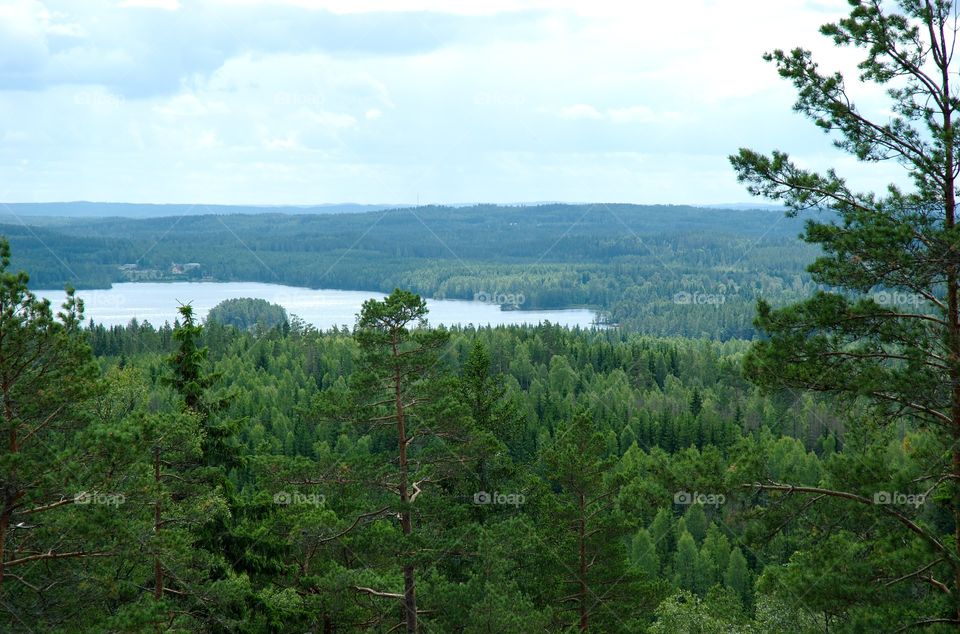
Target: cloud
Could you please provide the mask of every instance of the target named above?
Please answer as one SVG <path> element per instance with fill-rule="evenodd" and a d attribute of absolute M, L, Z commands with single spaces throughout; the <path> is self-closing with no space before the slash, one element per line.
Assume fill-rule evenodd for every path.
<path fill-rule="evenodd" d="M 224 7 L 211 0 L 199 0 L 181 5 L 177 0 L 88 0 L 90 4 L 78 5 L 67 0 L 51 0 L 45 5 L 35 0 L 14 0 L 10 7 L 0 8 L 0 89 L 39 89 L 58 84 L 100 84 L 128 97 L 141 97 L 178 92 L 185 82 L 210 75 L 230 59 L 244 54 L 305 53 L 318 52 L 355 56 L 421 55 L 451 45 L 533 35 L 539 30 L 542 12 L 516 11 L 492 15 L 471 16 L 434 12 L 407 12 L 341 13 L 289 5 L 241 4 Z M 163 11 L 145 11 L 140 9 L 167 9 Z"/>
<path fill-rule="evenodd" d="M 658 112 L 647 106 L 639 105 L 622 108 L 614 108 L 607 111 L 607 115 L 612 122 L 619 123 L 661 123 L 667 121 L 679 121 L 683 116 L 676 112 L 669 111 L 663 112 Z"/>
<path fill-rule="evenodd" d="M 0 0 L 0 177 L 8 200 L 124 200 L 161 202 L 312 203 L 343 199 L 364 202 L 464 201 L 593 200 L 712 202 L 745 198 L 725 157 L 743 145 L 765 151 L 778 147 L 809 159 L 811 167 L 830 165 L 837 155 L 826 138 L 791 110 L 793 90 L 760 55 L 773 46 L 818 46 L 817 25 L 831 17 L 803 7 L 805 0 L 694 1 L 680 16 L 670 3 L 625 3 L 620 0 L 489 0 L 180 0 L 178 10 L 165 10 L 157 2 L 104 0 Z M 816 52 L 826 71 L 840 58 Z M 844 0 L 819 0 L 837 4 L 836 15 L 844 15 Z M 846 177 L 857 166 L 838 162 Z"/>
<path fill-rule="evenodd" d="M 313 120 L 322 127 L 327 128 L 346 128 L 354 126 L 358 121 L 354 116 L 343 113 L 321 111 L 313 113 Z"/>

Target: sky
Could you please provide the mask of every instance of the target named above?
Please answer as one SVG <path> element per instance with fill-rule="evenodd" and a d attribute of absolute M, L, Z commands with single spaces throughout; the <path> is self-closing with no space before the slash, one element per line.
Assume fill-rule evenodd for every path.
<path fill-rule="evenodd" d="M 768 50 L 801 46 L 813 50 L 824 71 L 853 69 L 855 52 L 835 49 L 817 28 L 846 14 L 846 0 L 689 0 L 679 3 L 645 0 L 289 0 L 0 0 L 0 202 L 91 201 L 230 204 L 604 202 L 695 204 L 751 201 L 726 159 L 740 148 L 788 151 L 801 165 L 821 169 L 834 166 L 857 187 L 876 189 L 899 177 L 892 165 L 861 165 L 832 147 L 830 139 L 792 109 L 794 91 L 761 56 Z M 883 108 L 876 88 L 863 91 L 864 104 Z"/>

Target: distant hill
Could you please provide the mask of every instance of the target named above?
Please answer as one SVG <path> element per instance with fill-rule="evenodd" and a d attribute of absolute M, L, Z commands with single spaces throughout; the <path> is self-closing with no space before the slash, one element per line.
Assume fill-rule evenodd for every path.
<path fill-rule="evenodd" d="M 0 223 L 3 216 L 19 216 L 37 218 L 95 218 L 112 217 L 135 218 L 152 218 L 178 216 L 226 215 L 241 214 L 249 215 L 266 214 L 311 215 L 361 213 L 403 208 L 411 208 L 409 204 L 328 203 L 313 205 L 223 205 L 201 204 L 159 204 L 75 201 L 70 202 L 16 203 L 0 203 Z M 629 205 L 629 207 L 654 208 L 743 210 L 782 211 L 783 206 L 749 202 L 688 206 L 653 206 Z M 582 206 L 590 203 L 568 203 L 549 201 L 504 204 L 497 207 Z M 474 203 L 457 203 L 440 207 L 455 208 L 485 206 Z"/>
<path fill-rule="evenodd" d="M 150 218 L 173 216 L 186 216 L 279 213 L 299 215 L 357 213 L 396 208 L 404 205 L 342 203 L 298 206 L 287 205 L 281 206 L 182 204 L 152 204 L 78 201 L 73 202 L 23 203 L 8 203 L 0 204 L 0 219 L 4 215 L 39 217 L 90 218 L 105 217 Z"/>
<path fill-rule="evenodd" d="M 749 202 L 741 203 L 722 203 L 702 205 L 696 205 L 700 208 L 711 209 L 721 209 L 725 210 L 729 209 L 740 210 L 784 211 L 786 208 L 782 205 L 776 204 Z"/>
<path fill-rule="evenodd" d="M 116 282 L 193 280 L 268 282 L 304 287 L 386 292 L 402 287 L 429 297 L 507 303 L 534 310 L 590 306 L 602 312 L 603 320 L 627 329 L 656 334 L 750 339 L 757 296 L 779 303 L 808 296 L 814 290 L 805 266 L 817 256 L 817 249 L 798 240 L 804 220 L 771 210 L 712 209 L 665 205 L 597 204 L 426 206 L 361 211 L 303 213 L 303 208 L 276 208 L 140 205 L 141 210 L 180 215 L 140 217 L 109 217 L 18 215 L 0 216 L 0 233 L 9 239 L 13 252 L 12 267 L 29 270 L 32 289 L 56 289 L 68 283 L 80 289 L 105 288 Z M 107 214 L 139 206 L 110 205 Z M 516 297 L 520 301 L 499 302 L 498 297 Z"/>

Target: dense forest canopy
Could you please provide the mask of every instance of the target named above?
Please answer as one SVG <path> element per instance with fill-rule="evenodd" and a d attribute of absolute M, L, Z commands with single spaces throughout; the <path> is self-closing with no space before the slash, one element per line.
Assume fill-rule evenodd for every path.
<path fill-rule="evenodd" d="M 13 527 L 44 512 L 47 531 L 24 544 L 18 530 L 7 532 L 8 552 L 51 553 L 49 560 L 7 555 L 5 627 L 18 631 L 27 623 L 55 631 L 144 631 L 160 629 L 215 631 L 387 631 L 403 620 L 405 587 L 414 589 L 419 630 L 495 632 L 564 631 L 586 619 L 596 631 L 688 632 L 695 622 L 704 632 L 861 631 L 923 613 L 940 600 L 918 580 L 889 585 L 878 597 L 874 579 L 893 581 L 923 553 L 892 541 L 879 559 L 864 558 L 865 551 L 823 551 L 824 534 L 849 535 L 863 549 L 876 534 L 893 533 L 896 518 L 827 501 L 813 506 L 800 499 L 755 493 L 752 482 L 773 480 L 812 486 L 860 473 L 862 459 L 872 466 L 860 489 L 865 496 L 892 494 L 928 465 L 922 434 L 846 426 L 862 414 L 798 392 L 764 393 L 740 376 L 747 343 L 653 338 L 618 331 L 571 331 L 555 326 L 411 331 L 424 314 L 413 295 L 396 294 L 365 306 L 358 330 L 321 332 L 295 321 L 252 332 L 212 322 L 198 326 L 188 308 L 175 327 L 142 325 L 70 331 L 68 314 L 63 336 L 100 367 L 98 386 L 75 398 L 74 427 L 40 430 L 20 448 L 25 458 L 41 458 L 54 439 L 76 450 L 63 458 L 76 479 L 43 481 L 9 509 Z M 399 497 L 390 322 L 399 337 L 401 357 L 409 468 L 407 502 Z M 895 508 L 911 518 L 943 526 L 946 502 L 915 503 L 912 497 Z M 812 580 L 823 554 L 859 560 L 860 566 L 832 571 L 830 581 Z M 59 591 L 64 583 L 85 589 L 80 593 Z"/>
<path fill-rule="evenodd" d="M 67 491 L 54 481 L 31 492 L 30 504 L 43 508 L 68 493 L 91 497 L 47 511 L 62 522 L 46 524 L 74 536 L 74 558 L 12 565 L 5 585 L 8 627 L 40 622 L 48 629 L 145 630 L 156 628 L 264 631 L 391 629 L 404 585 L 403 561 L 411 558 L 423 630 L 487 632 L 566 628 L 586 614 L 600 631 L 636 631 L 650 623 L 657 605 L 686 595 L 688 610 L 731 608 L 724 625 L 752 622 L 753 606 L 764 605 L 763 631 L 776 631 L 778 619 L 815 620 L 776 596 L 757 596 L 753 581 L 804 537 L 782 535 L 769 553 L 742 541 L 750 500 L 737 492 L 730 466 L 747 455 L 770 452 L 769 469 L 814 483 L 835 451 L 842 424 L 826 405 L 802 396 L 766 397 L 738 376 L 745 344 L 630 336 L 613 331 L 575 332 L 552 326 L 421 332 L 441 339 L 403 344 L 401 355 L 425 345 L 439 355 L 426 366 L 402 361 L 413 373 L 403 397 L 426 401 L 410 407 L 410 499 L 406 504 L 395 497 L 397 441 L 369 382 L 391 378 L 389 339 L 364 340 L 363 332 L 319 332 L 296 322 L 253 333 L 212 322 L 200 328 L 187 311 L 176 328 L 138 325 L 77 331 L 104 369 L 99 389 L 76 402 L 90 422 L 68 435 L 79 480 Z M 578 566 L 577 495 L 590 490 L 589 514 L 603 520 L 585 542 L 591 563 L 575 602 L 567 598 Z M 418 300 L 397 295 L 364 307 L 371 319 L 391 319 Z M 60 594 L 51 576 L 89 588 L 83 594 Z M 410 538 L 396 514 L 412 508 Z M 83 448 L 113 438 L 93 455 Z M 96 528 L 106 518 L 114 528 L 106 534 Z M 107 473 L 95 468 L 105 458 L 113 465 Z M 416 311 L 401 320 L 430 316 Z"/>
<path fill-rule="evenodd" d="M 217 322 L 221 324 L 233 326 L 243 330 L 250 330 L 258 328 L 267 329 L 279 326 L 288 321 L 286 310 L 281 306 L 269 302 L 263 299 L 251 298 L 237 298 L 225 300 L 219 303 L 210 310 L 206 318 L 208 322 Z"/>

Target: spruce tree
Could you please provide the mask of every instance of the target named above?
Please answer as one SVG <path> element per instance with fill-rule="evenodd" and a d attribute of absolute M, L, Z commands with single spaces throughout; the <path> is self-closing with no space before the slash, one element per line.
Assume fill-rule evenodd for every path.
<path fill-rule="evenodd" d="M 694 539 L 689 532 L 684 530 L 677 540 L 677 549 L 674 555 L 673 567 L 676 585 L 682 589 L 699 593 L 703 584 L 700 576 L 702 568 L 698 551 Z"/>
<path fill-rule="evenodd" d="M 724 584 L 736 593 L 744 605 L 750 605 L 752 583 L 751 585 L 750 573 L 746 559 L 743 555 L 740 547 L 734 547 L 730 554 L 727 567 L 724 573 Z"/>

